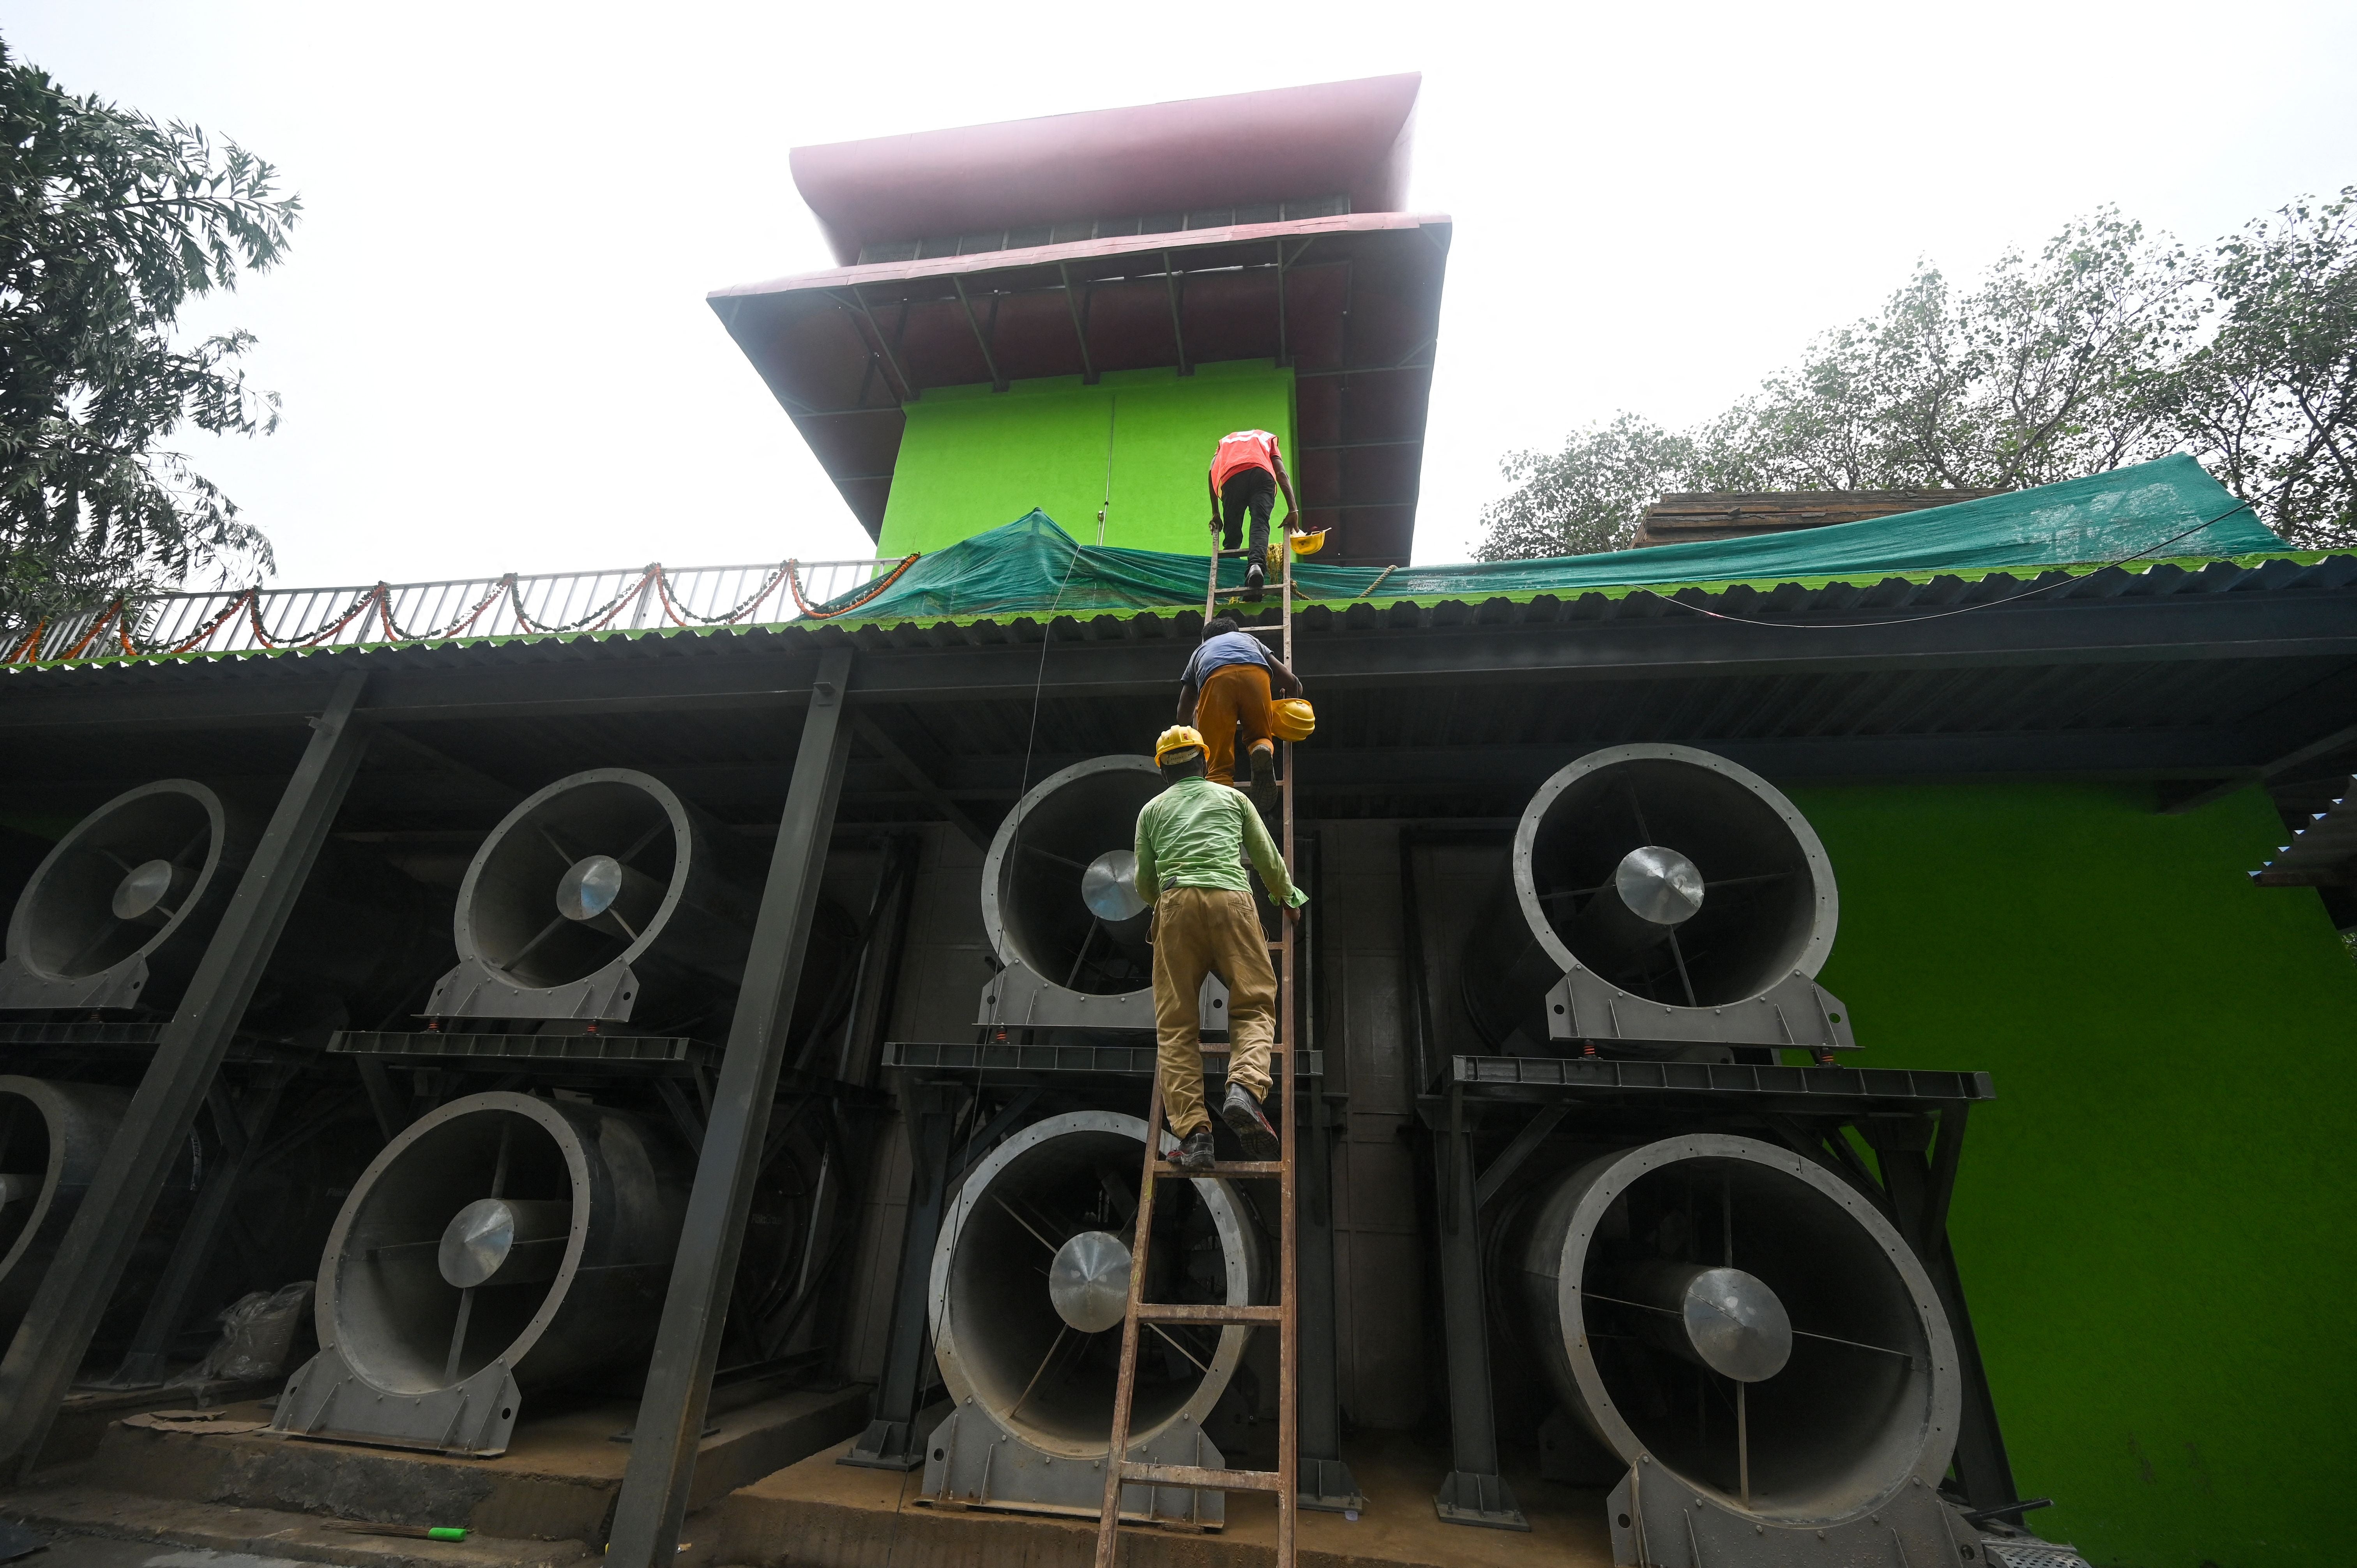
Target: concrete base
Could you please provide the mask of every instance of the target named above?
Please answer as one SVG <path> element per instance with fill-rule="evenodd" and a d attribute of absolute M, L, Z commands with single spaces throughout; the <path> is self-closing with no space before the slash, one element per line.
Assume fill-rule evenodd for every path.
<path fill-rule="evenodd" d="M 110 1424 L 125 1416 L 153 1411 L 215 1407 L 265 1397 L 274 1391 L 274 1381 L 239 1381 L 224 1380 L 189 1387 L 124 1390 L 77 1386 L 66 1396 L 36 1468 L 44 1469 L 89 1458 L 96 1452 Z"/>
<path fill-rule="evenodd" d="M 32 1487 L 0 1495 L 0 1513 L 59 1530 L 317 1561 L 399 1567 L 409 1563 L 533 1568 L 595 1552 L 602 1546 L 630 1449 L 615 1439 L 635 1418 L 635 1402 L 608 1400 L 526 1419 L 506 1455 L 483 1460 L 296 1440 L 266 1432 L 199 1434 L 114 1424 L 89 1461 L 38 1476 Z M 691 1509 L 701 1509 L 762 1475 L 848 1439 L 867 1419 L 869 1391 L 856 1386 L 829 1392 L 791 1391 L 716 1416 L 699 1450 Z M 336 1532 L 328 1520 L 460 1526 L 477 1533 L 465 1546 Z M 267 1408 L 250 1402 L 223 1410 L 225 1418 L 267 1421 Z"/>
<path fill-rule="evenodd" d="M 1028 1568 L 1086 1568 L 1092 1561 L 1095 1528 L 1089 1522 L 922 1504 L 914 1475 L 839 1466 L 840 1444 L 734 1492 L 716 1508 L 718 1562 L 754 1568 L 867 1568 L 889 1561 L 898 1568 L 964 1568 L 1018 1562 Z M 1447 1454 L 1423 1452 L 1404 1437 L 1379 1435 L 1347 1444 L 1346 1458 L 1369 1503 L 1357 1518 L 1304 1510 L 1297 1515 L 1299 1562 L 1320 1568 L 1381 1564 L 1388 1568 L 1612 1568 L 1604 1493 L 1517 1475 L 1512 1480 L 1532 1528 L 1528 1535 L 1448 1525 L 1436 1517 L 1432 1495 L 1448 1465 Z M 1125 1568 L 1259 1568 L 1274 1556 L 1275 1503 L 1263 1494 L 1229 1495 L 1226 1529 L 1217 1534 L 1157 1529 L 1125 1529 Z"/>

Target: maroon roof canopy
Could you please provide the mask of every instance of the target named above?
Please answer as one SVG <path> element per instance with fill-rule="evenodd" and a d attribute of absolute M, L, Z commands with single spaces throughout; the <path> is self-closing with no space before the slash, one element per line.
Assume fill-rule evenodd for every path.
<path fill-rule="evenodd" d="M 1341 565 L 1408 563 L 1450 224 L 1444 215 L 1364 214 L 1106 238 L 1020 250 L 856 266 L 716 291 L 709 301 L 810 445 L 871 537 L 879 532 L 905 419 L 901 405 L 934 387 L 1071 375 L 1092 381 L 1103 371 L 1267 358 L 1296 370 L 1299 424 L 1293 467 L 1308 526 L 1336 528 L 1322 559 Z"/>
<path fill-rule="evenodd" d="M 1408 74 L 1079 113 L 800 148 L 790 155 L 796 185 L 823 226 L 838 262 L 854 263 L 865 244 L 1097 217 L 1200 209 L 1347 193 L 1356 211 L 1394 211 L 1405 204 L 1414 110 L 1421 76 Z"/>

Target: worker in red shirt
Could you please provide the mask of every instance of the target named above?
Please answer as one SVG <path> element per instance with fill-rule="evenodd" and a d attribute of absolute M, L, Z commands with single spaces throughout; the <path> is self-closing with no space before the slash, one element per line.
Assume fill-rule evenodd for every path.
<path fill-rule="evenodd" d="M 1270 515 L 1277 490 L 1282 490 L 1287 508 L 1280 527 L 1289 531 L 1298 505 L 1274 433 L 1254 429 L 1232 433 L 1220 440 L 1208 476 L 1212 530 L 1222 532 L 1222 549 L 1237 549 L 1243 517 L 1248 510 L 1252 517 L 1244 599 L 1258 602 L 1265 584 Z"/>

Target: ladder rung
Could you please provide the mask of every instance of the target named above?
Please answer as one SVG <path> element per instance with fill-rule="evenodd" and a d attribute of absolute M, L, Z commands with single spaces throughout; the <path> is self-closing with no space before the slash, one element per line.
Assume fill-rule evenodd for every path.
<path fill-rule="evenodd" d="M 1217 1162 L 1207 1171 L 1179 1172 L 1181 1177 L 1218 1176 L 1275 1176 L 1282 1174 L 1284 1167 L 1281 1161 L 1237 1161 L 1233 1162 Z"/>
<path fill-rule="evenodd" d="M 1280 1492 L 1285 1485 L 1279 1472 L 1251 1471 L 1125 1462 L 1121 1467 L 1122 1479 L 1162 1486 L 1206 1489 Z"/>
<path fill-rule="evenodd" d="M 1166 1304 L 1140 1303 L 1137 1313 L 1141 1322 L 1226 1325 L 1282 1322 L 1283 1308 L 1279 1305 L 1232 1305 L 1225 1304 Z"/>

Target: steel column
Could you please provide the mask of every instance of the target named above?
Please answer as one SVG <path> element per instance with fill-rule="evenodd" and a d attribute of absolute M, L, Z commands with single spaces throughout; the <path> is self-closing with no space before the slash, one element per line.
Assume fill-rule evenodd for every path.
<path fill-rule="evenodd" d="M 845 719 L 852 652 L 847 647 L 826 651 L 816 676 L 751 944 L 751 954 L 731 1026 L 617 1509 L 607 1560 L 617 1568 L 648 1568 L 674 1562 L 746 1224 L 805 958 L 851 739 Z"/>
<path fill-rule="evenodd" d="M 217 1081 L 211 1099 L 215 1121 L 224 1144 L 222 1157 L 207 1172 L 194 1208 L 181 1228 L 165 1271 L 156 1283 L 124 1359 L 105 1386 L 123 1390 L 160 1387 L 170 1374 L 169 1349 L 187 1315 L 189 1299 L 230 1218 L 231 1206 L 274 1120 L 280 1099 L 295 1075 L 292 1067 L 273 1064 L 261 1069 L 261 1080 L 242 1106 L 235 1105 L 225 1087 Z"/>
<path fill-rule="evenodd" d="M 1964 1396 L 1953 1463 L 1966 1498 L 1974 1509 L 2003 1517 L 2005 1506 L 2019 1501 L 1991 1392 L 1944 1222 L 1946 1204 L 1960 1155 L 1964 1107 L 1942 1109 L 1936 1157 L 1927 1160 L 1925 1152 L 1933 1147 L 1933 1130 L 1929 1117 L 1869 1116 L 1861 1128 L 1875 1149 L 1898 1227 L 1932 1279 L 1948 1317 L 1957 1351 Z"/>
<path fill-rule="evenodd" d="M 1496 1441 L 1470 1127 L 1465 1123 L 1460 1096 L 1451 1093 L 1446 1122 L 1434 1139 L 1441 1224 L 1440 1256 L 1453 1466 L 1435 1498 L 1437 1513 L 1446 1522 L 1523 1530 L 1531 1528 L 1501 1472 Z"/>
<path fill-rule="evenodd" d="M 323 713 L 310 721 L 314 733 L 175 1015 L 167 1024 L 103 1163 L 0 1367 L 0 1473 L 28 1473 L 120 1280 L 171 1165 L 185 1141 L 367 748 L 371 726 L 355 712 L 368 677 L 354 669 L 338 682 Z"/>
<path fill-rule="evenodd" d="M 930 1314 L 929 1278 L 951 1176 L 951 1140 L 955 1111 L 948 1090 L 910 1082 L 904 1090 L 902 1104 L 909 1124 L 910 1172 L 899 1270 L 880 1383 L 870 1425 L 839 1464 L 906 1471 L 924 1464 L 922 1439 L 916 1427 L 925 1380 L 923 1364 Z"/>
<path fill-rule="evenodd" d="M 1340 1429 L 1335 1328 L 1336 1295 L 1330 1204 L 1334 1110 L 1307 1078 L 1297 1079 L 1308 1118 L 1305 1127 L 1300 1201 L 1301 1244 L 1297 1260 L 1299 1365 L 1298 1506 L 1326 1511 L 1361 1510 L 1367 1503 L 1340 1453 Z"/>

